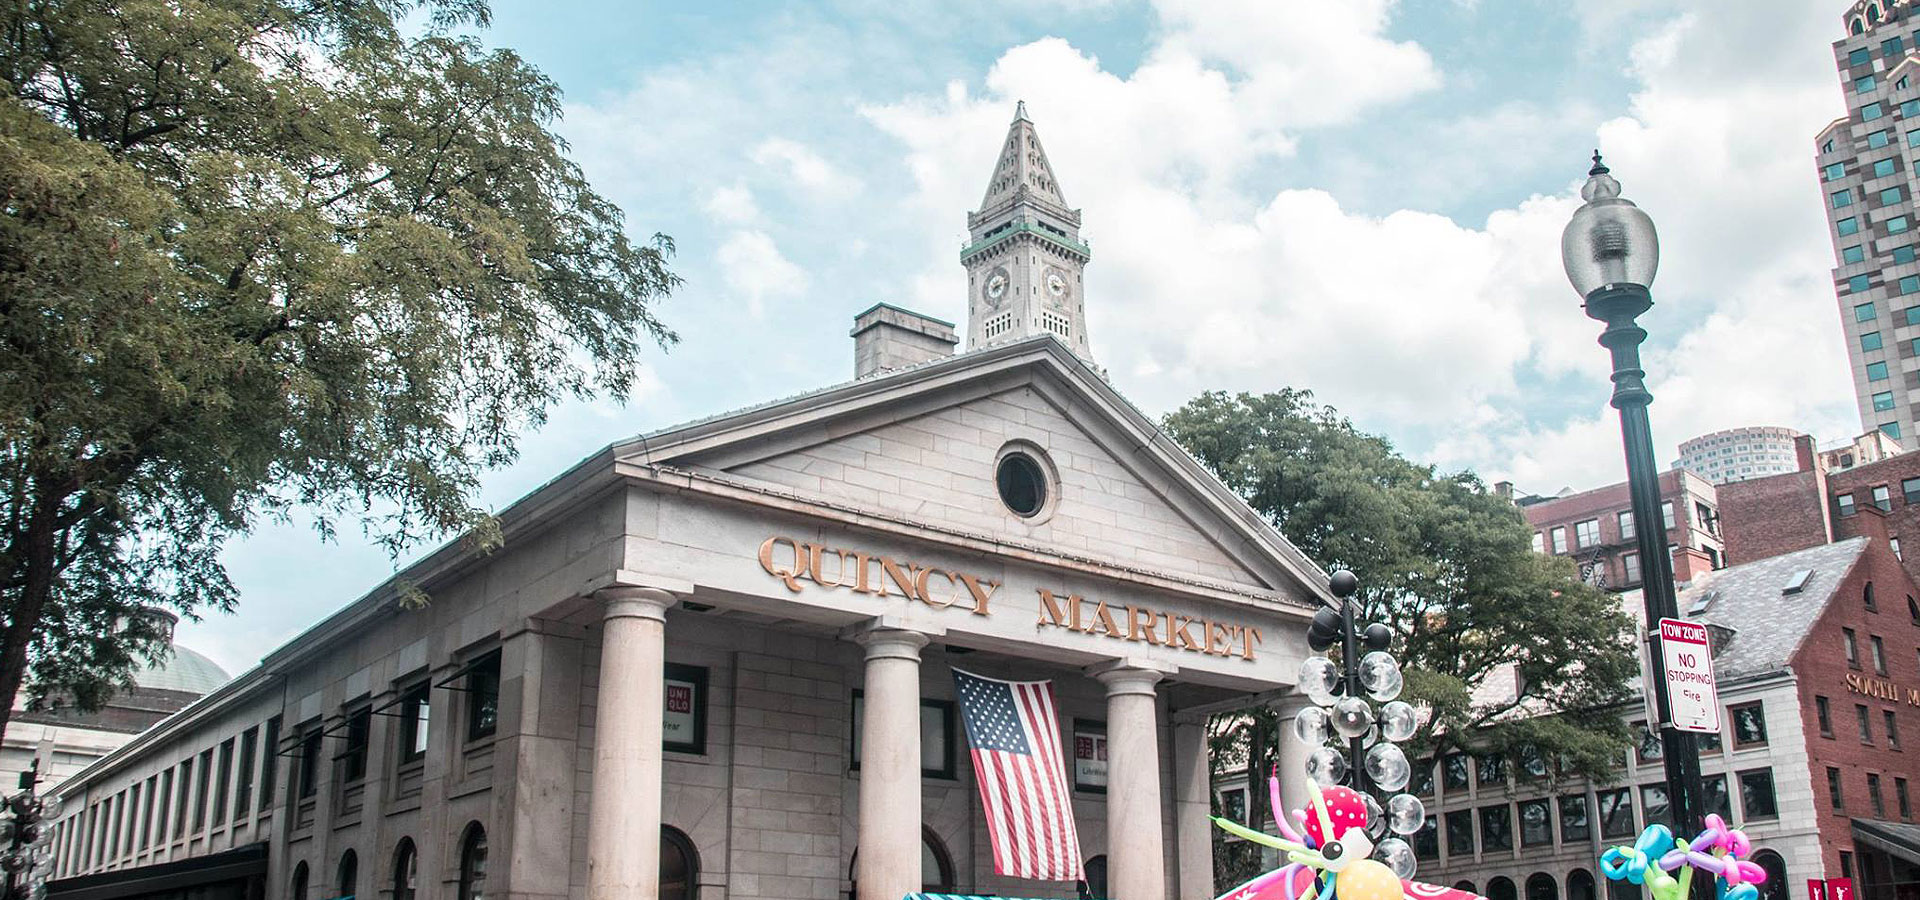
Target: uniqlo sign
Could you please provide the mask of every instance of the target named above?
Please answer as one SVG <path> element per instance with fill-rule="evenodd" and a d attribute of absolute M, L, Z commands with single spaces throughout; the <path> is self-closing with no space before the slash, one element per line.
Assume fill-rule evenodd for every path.
<path fill-rule="evenodd" d="M 1671 723 L 1679 730 L 1704 733 L 1719 733 L 1721 725 L 1708 631 L 1704 625 L 1677 619 L 1663 618 L 1659 620 L 1661 650 L 1665 668 Z M 1825 900 L 1840 900 L 1830 897 Z"/>

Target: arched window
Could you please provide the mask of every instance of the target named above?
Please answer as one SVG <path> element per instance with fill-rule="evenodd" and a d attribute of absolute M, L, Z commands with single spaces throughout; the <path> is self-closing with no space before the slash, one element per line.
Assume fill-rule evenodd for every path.
<path fill-rule="evenodd" d="M 696 900 L 698 884 L 699 858 L 693 842 L 681 831 L 671 826 L 662 825 L 661 837 L 659 881 L 659 900 Z"/>
<path fill-rule="evenodd" d="M 1607 900 L 1642 900 L 1642 889 L 1626 880 L 1616 880 L 1610 879 L 1607 883 Z"/>
<path fill-rule="evenodd" d="M 487 839 L 484 827 L 479 822 L 471 822 L 461 838 L 458 895 L 459 900 L 484 900 L 487 868 Z"/>
<path fill-rule="evenodd" d="M 1467 880 L 1458 881 L 1454 886 L 1456 889 L 1477 895 L 1479 892 L 1477 887 L 1474 882 Z"/>
<path fill-rule="evenodd" d="M 953 867 L 949 856 L 943 844 L 932 830 L 923 826 L 923 844 L 922 875 L 925 893 L 950 893 L 955 889 Z"/>
<path fill-rule="evenodd" d="M 1866 21 L 1869 26 L 1878 24 L 1881 18 L 1881 11 L 1879 5 L 1877 3 L 1868 5 L 1866 15 Z"/>
<path fill-rule="evenodd" d="M 1526 900 L 1558 900 L 1558 892 L 1556 882 L 1552 876 L 1544 872 L 1536 872 L 1528 877 L 1525 884 L 1525 890 Z"/>
<path fill-rule="evenodd" d="M 1906 599 L 1912 624 L 1920 627 L 1920 605 L 1912 595 L 1907 595 Z"/>
<path fill-rule="evenodd" d="M 1864 33 L 1865 29 L 1864 23 L 1861 19 L 1856 17 L 1852 20 L 1850 28 L 1851 34 L 1856 35 Z"/>
<path fill-rule="evenodd" d="M 357 857 L 353 849 L 348 849 L 343 854 L 338 865 L 336 883 L 336 896 L 341 897 L 354 896 L 357 892 Z"/>
<path fill-rule="evenodd" d="M 1574 869 L 1568 874 L 1566 882 L 1567 900 L 1597 900 L 1594 876 L 1586 869 Z"/>
<path fill-rule="evenodd" d="M 392 900 L 415 900 L 416 896 L 418 861 L 415 846 L 410 838 L 402 838 L 397 847 L 393 858 L 392 881 Z"/>
<path fill-rule="evenodd" d="M 1501 876 L 1489 881 L 1486 896 L 1489 900 L 1518 900 L 1518 891 L 1515 884 L 1511 879 Z"/>
<path fill-rule="evenodd" d="M 1863 606 L 1868 611 L 1877 611 L 1877 605 L 1873 583 L 1870 581 L 1864 585 L 1863 592 Z"/>
<path fill-rule="evenodd" d="M 307 863 L 303 861 L 297 864 L 293 871 L 290 892 L 291 900 L 308 900 L 309 869 Z"/>
<path fill-rule="evenodd" d="M 1108 897 L 1107 882 L 1108 868 L 1106 855 L 1102 854 L 1092 857 L 1085 862 L 1084 870 L 1090 896 L 1094 898 L 1104 898 Z"/>
<path fill-rule="evenodd" d="M 1786 867 L 1780 854 L 1769 849 L 1763 849 L 1753 854 L 1752 859 L 1766 874 L 1766 882 L 1760 886 L 1761 900 L 1787 900 L 1791 897 Z"/>

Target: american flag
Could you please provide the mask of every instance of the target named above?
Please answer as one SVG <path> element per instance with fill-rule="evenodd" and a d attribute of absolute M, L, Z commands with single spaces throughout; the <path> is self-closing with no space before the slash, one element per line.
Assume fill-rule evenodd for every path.
<path fill-rule="evenodd" d="M 983 677 L 955 669 L 953 673 L 987 821 L 996 874 L 1040 880 L 1078 881 L 1084 878 L 1051 681 L 1013 682 Z"/>

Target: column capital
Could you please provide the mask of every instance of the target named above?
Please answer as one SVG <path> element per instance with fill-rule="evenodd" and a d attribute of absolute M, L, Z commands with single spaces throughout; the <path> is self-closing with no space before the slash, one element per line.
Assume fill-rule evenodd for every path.
<path fill-rule="evenodd" d="M 1296 691 L 1273 699 L 1267 704 L 1281 719 L 1290 719 L 1306 708 L 1317 705 L 1303 694 Z"/>
<path fill-rule="evenodd" d="M 911 660 L 917 663 L 921 659 L 920 652 L 930 641 L 929 635 L 915 630 L 895 627 L 877 622 L 858 626 L 843 633 L 844 637 L 863 646 L 866 650 L 865 659 L 870 660 L 891 658 Z"/>
<path fill-rule="evenodd" d="M 1155 661 L 1139 659 L 1124 658 L 1104 662 L 1087 667 L 1084 672 L 1105 685 L 1109 697 L 1124 694 L 1137 694 L 1155 696 L 1155 684 L 1177 671 L 1173 666 Z"/>
<path fill-rule="evenodd" d="M 665 590 L 627 585 L 616 585 L 596 590 L 591 597 L 605 605 L 604 618 L 609 620 L 620 618 L 641 618 L 664 621 L 664 612 L 679 602 L 679 596 Z"/>

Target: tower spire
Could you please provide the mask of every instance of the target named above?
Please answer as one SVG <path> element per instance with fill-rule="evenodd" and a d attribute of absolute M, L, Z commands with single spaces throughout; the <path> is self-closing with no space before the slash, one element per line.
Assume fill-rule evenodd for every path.
<path fill-rule="evenodd" d="M 960 257 L 969 274 L 967 346 L 972 349 L 1048 333 L 1091 364 L 1085 320 L 1082 274 L 1091 252 L 1079 235 L 1081 212 L 1068 206 L 1023 101 L 1018 101 L 979 210 L 968 215 L 969 240 Z"/>

